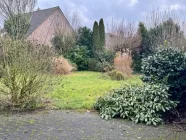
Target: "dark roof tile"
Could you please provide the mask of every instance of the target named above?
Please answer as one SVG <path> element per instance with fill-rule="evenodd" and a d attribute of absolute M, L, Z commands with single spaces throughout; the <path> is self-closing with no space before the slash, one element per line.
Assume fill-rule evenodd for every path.
<path fill-rule="evenodd" d="M 31 15 L 30 28 L 28 30 L 27 35 L 29 35 L 41 25 L 46 19 L 56 11 L 59 7 L 53 7 L 53 8 L 41 10 L 35 11 L 31 13 Z"/>

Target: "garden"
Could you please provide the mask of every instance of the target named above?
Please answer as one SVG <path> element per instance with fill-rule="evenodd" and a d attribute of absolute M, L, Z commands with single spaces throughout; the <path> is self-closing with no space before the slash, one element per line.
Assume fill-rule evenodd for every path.
<path fill-rule="evenodd" d="M 112 90 L 112 89 L 121 87 L 122 85 L 129 84 L 142 83 L 138 75 L 135 75 L 129 79 L 128 79 L 124 81 L 114 81 L 108 78 L 103 77 L 101 73 L 97 72 L 91 72 L 87 71 L 85 72 L 75 72 L 69 75 L 65 76 L 63 80 L 59 86 L 55 88 L 55 90 L 51 93 L 47 95 L 47 97 L 55 101 L 55 105 L 54 107 L 58 109 L 78 109 L 83 110 L 87 109 L 89 110 L 93 110 L 96 99 L 100 96 L 106 95 L 108 91 Z M 60 87 L 63 86 L 63 88 Z"/>
<path fill-rule="evenodd" d="M 137 26 L 131 23 L 126 23 L 121 20 L 111 23 L 107 32 L 103 18 L 94 22 L 93 30 L 86 27 L 80 27 L 76 29 L 70 34 L 65 34 L 66 31 L 57 29 L 55 35 L 51 41 L 53 47 L 26 40 L 26 34 L 29 28 L 29 17 L 21 14 L 9 14 L 13 15 L 5 20 L 4 26 L 7 33 L 5 36 L 0 37 L 0 112 L 40 110 L 58 110 L 91 111 L 99 113 L 101 118 L 109 121 L 113 118 L 121 118 L 136 123 L 155 126 L 166 123 L 170 124 L 178 120 L 182 123 L 185 118 L 186 84 L 186 40 L 183 23 L 176 20 L 167 13 L 164 14 L 156 12 L 157 21 L 149 21 L 139 22 Z M 152 14 L 150 20 L 156 16 Z M 151 22 L 151 25 L 147 24 Z"/>

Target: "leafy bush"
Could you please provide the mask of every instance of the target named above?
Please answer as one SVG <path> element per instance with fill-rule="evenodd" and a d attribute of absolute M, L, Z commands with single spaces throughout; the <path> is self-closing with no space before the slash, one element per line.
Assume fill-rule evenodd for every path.
<path fill-rule="evenodd" d="M 159 14 L 162 12 L 158 13 L 159 18 L 162 18 L 161 22 L 157 23 L 154 22 L 156 21 L 152 21 L 153 24 L 152 25 L 148 30 L 145 24 L 140 22 L 138 28 L 138 34 L 139 34 L 141 38 L 141 42 L 139 46 L 134 48 L 133 48 L 132 52 L 133 60 L 133 67 L 134 71 L 139 72 L 141 72 L 141 63 L 142 59 L 154 54 L 156 51 L 156 49 L 166 41 L 172 46 L 174 46 L 181 49 L 181 50 L 185 50 L 185 39 L 184 32 L 181 27 L 181 22 L 175 22 L 176 20 L 169 17 L 170 15 L 165 12 L 165 14 Z M 152 15 L 151 19 L 152 18 L 153 19 L 155 15 Z"/>
<path fill-rule="evenodd" d="M 0 65 L 0 79 L 3 75 L 3 67 L 4 66 Z"/>
<path fill-rule="evenodd" d="M 150 54 L 152 53 L 151 50 L 150 46 L 151 47 L 152 46 L 147 45 L 146 43 L 149 38 L 148 37 L 148 31 L 144 23 L 140 22 L 138 26 L 138 33 L 140 37 L 140 42 L 139 46 L 135 47 L 132 48 L 132 59 L 133 61 L 132 66 L 134 71 L 139 73 L 141 72 L 141 68 L 142 58 L 146 57 Z"/>
<path fill-rule="evenodd" d="M 88 70 L 88 66 L 89 52 L 86 46 L 76 46 L 76 48 L 68 53 L 68 54 L 64 56 L 69 59 L 71 60 L 69 61 L 71 61 L 76 64 L 77 64 L 78 68 L 78 70 L 82 71 L 83 70 Z"/>
<path fill-rule="evenodd" d="M 107 64 L 105 62 L 104 64 L 99 61 L 98 59 L 94 58 L 90 58 L 88 61 L 88 70 L 91 71 L 102 72 L 103 71 L 106 66 L 107 68 Z"/>
<path fill-rule="evenodd" d="M 82 46 L 86 46 L 89 52 L 89 56 L 92 57 L 93 57 L 93 49 L 92 51 L 93 47 L 92 39 L 93 37 L 93 32 L 90 30 L 92 29 L 90 29 L 85 26 L 86 27 L 81 27 L 78 29 L 77 38 L 77 45 Z"/>
<path fill-rule="evenodd" d="M 143 45 L 147 47 L 146 48 L 150 50 L 150 53 L 154 53 L 159 46 L 163 44 L 165 40 L 172 46 L 174 46 L 182 50 L 186 49 L 185 48 L 185 41 L 184 30 L 182 30 L 181 25 L 179 22 L 175 22 L 175 19 L 169 18 L 170 19 L 160 22 L 162 23 L 156 24 L 153 28 L 153 25 L 147 32 L 147 34 L 145 38 L 144 39 Z M 160 16 L 164 16 L 166 15 L 162 15 Z"/>
<path fill-rule="evenodd" d="M 92 58 L 91 57 L 88 61 L 88 70 L 91 71 L 98 71 L 96 69 L 98 61 L 96 60 L 98 59 Z"/>
<path fill-rule="evenodd" d="M 116 70 L 112 70 L 114 71 L 108 72 L 108 74 L 112 80 L 118 80 L 118 81 L 126 79 L 125 78 L 125 77 L 123 73 Z"/>
<path fill-rule="evenodd" d="M 1 94 L 10 96 L 10 102 L 13 107 L 23 109 L 35 109 L 37 106 L 39 102 L 39 98 L 43 92 L 44 89 L 42 89 L 44 85 L 42 82 L 46 83 L 44 81 L 46 77 L 45 77 L 42 75 L 31 74 L 27 75 L 26 73 L 22 73 L 19 69 L 10 67 L 5 69 L 9 71 L 4 71 L 3 76 L 1 81 L 3 85 L 3 87 L 1 87 L 0 92 Z"/>
<path fill-rule="evenodd" d="M 72 69 L 73 72 L 78 70 L 78 68 L 77 64 L 72 62 L 69 60 L 69 61 L 73 68 Z"/>
<path fill-rule="evenodd" d="M 12 16 L 4 22 L 4 27 L 9 36 L 14 39 L 20 39 L 24 37 L 25 37 L 30 26 L 30 17 L 32 17 L 28 14 L 22 15 L 24 14 L 17 14 L 19 15 Z"/>
<path fill-rule="evenodd" d="M 93 71 L 102 72 L 107 72 L 113 70 L 113 63 L 114 57 L 114 53 L 108 51 L 104 51 L 102 52 L 98 52 L 96 53 L 96 57 L 94 58 L 90 58 L 88 61 L 88 66 L 89 70 Z"/>
<path fill-rule="evenodd" d="M 13 107 L 21 109 L 36 108 L 39 102 L 38 102 L 42 94 L 46 93 L 52 88 L 49 79 L 49 75 L 46 73 L 50 72 L 51 68 L 51 62 L 52 54 L 48 47 L 46 46 L 34 46 L 26 41 L 5 39 L 6 40 L 0 40 L 1 43 L 0 48 L 3 50 L 0 57 L 1 58 L 0 63 L 1 67 L 3 67 L 2 73 L 0 90 L 0 94 L 5 95 L 2 97 L 7 97 L 6 101 Z"/>
<path fill-rule="evenodd" d="M 96 56 L 95 58 L 91 58 L 88 60 L 88 64 L 89 70 L 94 71 L 103 72 L 107 72 L 113 70 L 113 66 L 114 54 L 112 52 L 106 51 L 102 51 L 104 52 L 98 52 L 97 51 Z"/>
<path fill-rule="evenodd" d="M 133 50 L 132 53 L 132 58 L 133 62 L 132 65 L 132 69 L 135 71 L 133 72 L 140 73 L 141 73 L 141 67 L 142 63 L 141 65 L 142 61 L 142 56 L 138 50 L 136 49 L 137 50 Z"/>
<path fill-rule="evenodd" d="M 67 35 L 67 33 L 57 33 L 53 39 L 52 38 L 52 43 L 57 54 L 60 55 L 65 55 L 69 53 L 69 52 L 73 50 L 74 47 L 76 42 L 75 37 L 74 35 Z"/>
<path fill-rule="evenodd" d="M 156 83 L 160 83 L 165 85 L 169 87 L 169 94 L 171 94 L 171 99 L 173 100 L 185 102 L 186 78 L 186 58 L 184 54 L 180 49 L 174 47 L 170 47 L 164 46 L 162 47 L 160 47 L 154 55 L 147 58 L 143 59 L 142 64 L 142 74 L 143 72 L 142 80 L 145 82 Z"/>
<path fill-rule="evenodd" d="M 108 95 L 104 97 L 100 97 L 97 101 L 95 105 L 95 109 L 99 110 L 101 117 L 105 119 L 110 119 L 117 116 L 131 120 L 136 123 L 144 123 L 148 125 L 156 125 L 162 122 L 162 114 L 167 111 L 172 109 L 172 108 L 176 107 L 176 102 L 169 100 L 168 88 L 164 86 L 160 85 L 153 85 L 145 84 L 142 86 L 130 86 L 124 87 L 120 89 L 116 89 L 112 91 Z"/>
<path fill-rule="evenodd" d="M 97 52 L 96 54 L 96 58 L 98 62 L 97 61 L 97 66 L 96 66 L 98 71 L 103 72 L 113 70 L 114 59 L 115 55 L 114 53 L 109 51 L 104 50 L 101 52 Z"/>
<path fill-rule="evenodd" d="M 73 69 L 73 67 L 68 61 L 68 60 L 62 57 L 57 57 L 59 58 L 54 58 L 53 61 L 53 69 L 55 74 L 59 74 L 66 75 L 70 73 Z"/>
<path fill-rule="evenodd" d="M 114 60 L 114 69 L 121 72 L 126 76 L 131 76 L 132 72 L 131 66 L 132 64 L 132 59 L 129 55 L 125 55 L 117 54 L 117 55 Z"/>

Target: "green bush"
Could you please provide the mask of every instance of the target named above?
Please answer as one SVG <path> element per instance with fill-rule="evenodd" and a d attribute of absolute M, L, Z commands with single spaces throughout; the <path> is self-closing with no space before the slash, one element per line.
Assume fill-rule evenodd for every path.
<path fill-rule="evenodd" d="M 115 53 L 108 51 L 105 50 L 101 52 L 97 52 L 96 54 L 96 58 L 98 61 L 98 62 L 102 64 L 102 71 L 104 71 L 104 68 L 109 67 L 111 68 L 112 66 L 113 68 L 114 62 Z"/>
<path fill-rule="evenodd" d="M 99 110 L 101 117 L 105 119 L 110 119 L 114 117 L 119 116 L 123 118 L 131 120 L 136 123 L 144 123 L 148 125 L 156 125 L 162 122 L 162 117 L 163 113 L 175 107 L 176 107 L 176 102 L 169 100 L 168 88 L 164 86 L 160 85 L 155 85 L 145 84 L 142 86 L 127 86 L 120 89 L 116 89 L 110 92 L 108 96 L 98 98 L 98 99 L 95 105 L 95 109 Z"/>
<path fill-rule="evenodd" d="M 44 79 L 43 75 L 29 74 L 28 76 L 27 74 L 20 71 L 20 69 L 11 67 L 7 68 L 4 68 L 9 71 L 4 71 L 3 76 L 1 81 L 3 85 L 0 89 L 0 92 L 1 94 L 10 96 L 10 100 L 9 100 L 11 104 L 14 108 L 25 109 L 35 109 L 37 106 L 39 102 L 39 99 L 41 95 L 43 90 L 42 89 L 44 85 L 43 86 Z"/>
<path fill-rule="evenodd" d="M 149 36 L 148 31 L 144 23 L 140 22 L 138 26 L 138 33 L 141 39 L 141 42 L 138 47 L 136 47 L 132 48 L 132 57 L 133 61 L 132 65 L 134 72 L 140 73 L 141 72 L 141 68 L 142 58 L 146 57 L 150 54 L 152 53 L 151 50 L 151 45 L 150 47 L 148 43 L 147 45 L 147 41 L 149 40 Z"/>
<path fill-rule="evenodd" d="M 80 46 L 86 46 L 89 52 L 89 56 L 92 57 L 93 57 L 93 44 L 92 42 L 93 34 L 92 30 L 85 26 L 86 27 L 80 27 L 77 32 L 77 42 L 76 44 Z"/>
<path fill-rule="evenodd" d="M 68 60 L 72 66 L 73 67 L 72 71 L 74 71 L 74 72 L 78 70 L 78 67 L 76 63 L 72 63 L 70 60 Z"/>
<path fill-rule="evenodd" d="M 102 72 L 104 68 L 104 66 L 107 67 L 105 65 L 101 63 L 98 59 L 94 58 L 90 58 L 88 61 L 88 70 L 91 71 Z"/>
<path fill-rule="evenodd" d="M 3 67 L 4 66 L 0 65 L 0 79 L 3 75 Z"/>
<path fill-rule="evenodd" d="M 114 53 L 107 51 L 104 50 L 103 52 L 97 52 L 95 58 L 91 58 L 88 60 L 88 64 L 89 70 L 94 71 L 102 72 L 106 72 L 112 70 L 113 70 L 114 56 L 115 56 Z"/>
<path fill-rule="evenodd" d="M 79 71 L 86 70 L 88 70 L 88 66 L 89 52 L 86 46 L 76 46 L 74 50 L 71 51 L 65 55 L 65 58 L 71 59 L 69 60 L 71 61 L 77 65 Z"/>
<path fill-rule="evenodd" d="M 49 48 L 50 47 L 44 46 L 34 46 L 26 41 L 18 40 L 12 40 L 7 39 L 3 40 L 0 40 L 1 44 L 0 47 L 4 50 L 0 57 L 1 58 L 0 65 L 1 66 L 3 67 L 1 80 L 0 93 L 4 97 L 5 97 L 4 101 L 8 103 L 11 107 L 19 109 L 35 109 L 40 102 L 39 102 L 41 98 L 40 98 L 44 93 L 48 93 L 52 86 L 49 80 L 50 78 L 48 72 L 53 69 L 51 69 L 52 64 L 51 66 L 53 56 Z"/>
<path fill-rule="evenodd" d="M 91 71 L 98 71 L 96 69 L 98 61 L 96 60 L 98 59 L 92 58 L 91 57 L 88 61 L 88 70 Z"/>
<path fill-rule="evenodd" d="M 57 33 L 53 39 L 52 38 L 52 43 L 56 53 L 59 55 L 67 55 L 71 50 L 72 52 L 75 46 L 76 42 L 75 36 L 73 34 L 71 35 L 65 35 L 65 33 Z"/>
<path fill-rule="evenodd" d="M 141 68 L 142 58 L 142 54 L 141 56 L 140 52 L 138 52 L 134 50 L 133 52 L 132 50 L 132 58 L 133 60 L 132 65 L 132 69 L 135 71 L 133 72 L 140 73 L 141 72 Z"/>
<path fill-rule="evenodd" d="M 20 39 L 26 36 L 28 30 L 30 26 L 30 18 L 31 18 L 29 14 L 22 14 L 18 13 L 20 14 L 15 14 L 14 16 L 10 16 L 10 18 L 9 18 L 6 20 L 5 20 L 4 24 L 4 28 L 8 34 L 12 39 Z"/>
<path fill-rule="evenodd" d="M 112 80 L 119 80 L 117 81 L 124 80 L 125 79 L 125 75 L 121 72 L 116 70 L 112 70 L 114 71 L 108 72 L 108 74 Z"/>
<path fill-rule="evenodd" d="M 179 49 L 175 47 L 171 47 L 163 46 L 158 49 L 153 56 L 149 56 L 148 58 L 143 59 L 142 64 L 142 74 L 143 72 L 142 80 L 145 82 L 156 83 L 160 83 L 165 85 L 169 87 L 169 94 L 171 95 L 171 99 L 177 101 L 185 102 L 186 80 L 186 58 L 183 52 Z"/>

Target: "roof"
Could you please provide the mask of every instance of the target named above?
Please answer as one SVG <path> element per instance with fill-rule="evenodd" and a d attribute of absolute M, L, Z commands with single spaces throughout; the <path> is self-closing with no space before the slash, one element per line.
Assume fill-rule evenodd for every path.
<path fill-rule="evenodd" d="M 45 20 L 57 10 L 60 10 L 63 15 L 64 17 L 64 15 L 58 5 L 57 7 L 55 7 L 47 9 L 35 11 L 31 13 L 31 15 L 30 28 L 28 30 L 27 35 L 29 35 L 41 25 Z M 66 20 L 70 26 L 71 26 L 68 21 L 67 18 Z"/>

